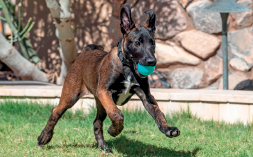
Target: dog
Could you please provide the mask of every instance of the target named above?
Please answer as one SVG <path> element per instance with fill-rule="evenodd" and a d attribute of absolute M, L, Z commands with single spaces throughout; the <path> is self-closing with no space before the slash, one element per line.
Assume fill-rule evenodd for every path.
<path fill-rule="evenodd" d="M 131 16 L 131 11 L 130 4 L 127 3 L 122 6 L 120 13 L 121 27 L 121 31 L 123 35 L 118 44 L 118 47 L 113 48 L 110 53 L 103 51 L 103 47 L 94 45 L 88 45 L 78 57 L 69 70 L 65 80 L 59 104 L 53 109 L 46 125 L 37 140 L 38 142 L 38 146 L 42 146 L 50 142 L 53 136 L 53 131 L 56 124 L 66 110 L 70 108 L 84 95 L 90 93 L 94 95 L 96 103 L 97 113 L 94 123 L 94 134 L 99 147 L 107 152 L 113 153 L 112 151 L 107 145 L 104 139 L 103 132 L 103 122 L 107 115 L 112 123 L 107 132 L 114 137 L 120 134 L 124 127 L 124 117 L 117 105 L 121 106 L 127 103 L 131 97 L 135 94 L 139 97 L 148 113 L 152 116 L 157 124 L 160 131 L 170 138 L 179 136 L 180 132 L 178 128 L 174 127 L 168 125 L 164 115 L 159 108 L 156 101 L 152 95 L 151 95 L 147 76 L 141 75 L 137 68 L 138 63 L 144 66 L 152 66 L 156 65 L 155 50 L 155 41 L 154 37 L 155 33 L 155 22 L 156 16 L 154 10 L 149 10 L 145 12 L 149 17 L 145 24 L 135 24 Z"/>

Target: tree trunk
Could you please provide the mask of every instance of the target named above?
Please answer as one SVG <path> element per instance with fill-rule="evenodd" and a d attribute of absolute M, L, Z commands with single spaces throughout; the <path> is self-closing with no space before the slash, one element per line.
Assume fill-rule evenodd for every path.
<path fill-rule="evenodd" d="M 74 36 L 74 32 L 71 27 L 71 14 L 69 11 L 69 7 L 70 1 L 68 0 L 60 0 L 59 2 L 56 0 L 46 0 L 47 7 L 50 9 L 53 18 L 56 26 L 56 35 L 59 40 L 60 44 L 60 52 L 62 59 L 62 63 L 60 76 L 57 80 L 57 84 L 63 85 L 67 72 L 72 64 L 75 60 L 76 56 L 75 47 Z"/>
<path fill-rule="evenodd" d="M 4 34 L 0 33 L 0 60 L 4 63 L 19 77 L 23 80 L 32 80 L 48 82 L 49 80 L 49 75 L 41 71 L 33 64 L 26 59 L 9 43 L 3 35 Z"/>

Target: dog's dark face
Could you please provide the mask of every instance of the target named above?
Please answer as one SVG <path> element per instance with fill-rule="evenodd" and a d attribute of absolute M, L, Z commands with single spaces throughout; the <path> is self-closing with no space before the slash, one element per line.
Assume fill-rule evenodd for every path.
<path fill-rule="evenodd" d="M 123 42 L 123 46 L 122 50 L 126 57 L 131 63 L 135 69 L 136 74 L 137 74 L 142 77 L 145 77 L 139 73 L 137 69 L 137 65 L 138 63 L 145 66 L 155 66 L 156 64 L 156 59 L 154 54 L 155 52 L 155 42 L 154 38 L 155 28 L 155 13 L 153 10 L 149 10 L 145 12 L 149 15 L 149 19 L 147 20 L 145 24 L 141 25 L 135 24 L 134 23 L 131 17 L 131 13 L 130 6 L 128 3 L 122 7 L 120 15 L 121 23 L 121 30 L 124 36 Z"/>

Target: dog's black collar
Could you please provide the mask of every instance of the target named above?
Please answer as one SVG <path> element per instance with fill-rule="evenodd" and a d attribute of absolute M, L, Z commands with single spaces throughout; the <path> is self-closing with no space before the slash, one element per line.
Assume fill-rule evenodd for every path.
<path fill-rule="evenodd" d="M 122 36 L 119 40 L 118 44 L 117 45 L 118 49 L 117 47 L 118 54 L 117 52 L 119 58 L 122 63 L 123 67 L 122 68 L 123 74 L 125 78 L 125 79 L 129 79 L 128 78 L 130 75 L 130 79 L 131 81 L 136 83 L 136 85 L 140 85 L 139 84 L 136 79 L 133 72 L 135 69 L 134 67 L 132 57 L 130 62 L 123 53 L 121 47 L 121 45 L 123 37 Z M 131 61 L 132 63 L 132 64 L 130 63 Z"/>
<path fill-rule="evenodd" d="M 119 40 L 118 44 L 117 45 L 118 48 L 117 49 L 118 53 L 117 53 L 120 60 L 124 66 L 132 67 L 132 64 L 131 66 L 130 62 L 134 62 L 129 60 L 128 60 L 124 54 L 123 54 L 122 50 L 121 45 L 123 38 L 122 36 Z"/>
<path fill-rule="evenodd" d="M 124 63 L 126 59 L 125 55 L 122 53 L 121 45 L 123 37 L 121 37 L 118 42 L 117 46 L 118 48 L 117 47 L 118 52 L 119 53 L 117 53 L 119 58 L 122 63 Z"/>

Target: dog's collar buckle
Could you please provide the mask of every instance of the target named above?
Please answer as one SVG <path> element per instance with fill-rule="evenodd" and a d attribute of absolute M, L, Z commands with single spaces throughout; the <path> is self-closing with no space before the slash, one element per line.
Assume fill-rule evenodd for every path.
<path fill-rule="evenodd" d="M 132 67 L 130 63 L 130 62 L 134 62 L 132 60 L 134 59 L 130 58 L 132 59 L 130 60 L 129 61 L 123 53 L 122 50 L 121 45 L 123 38 L 122 36 L 119 40 L 118 45 L 117 44 L 118 50 L 117 48 L 118 53 L 117 53 L 120 60 L 124 66 Z"/>
<path fill-rule="evenodd" d="M 134 69 L 133 65 L 132 67 L 129 61 L 123 53 L 121 47 L 121 45 L 123 38 L 122 36 L 119 40 L 119 41 L 117 45 L 118 49 L 117 47 L 118 54 L 117 52 L 119 58 L 122 63 L 123 67 L 122 68 L 123 74 L 126 80 L 129 80 L 127 79 L 130 75 L 131 81 L 135 82 L 135 85 L 139 85 L 137 81 L 134 76 L 134 73 L 131 71 L 134 70 Z"/>
<path fill-rule="evenodd" d="M 122 52 L 121 45 L 123 37 L 122 36 L 119 40 L 118 45 L 117 43 L 118 50 L 117 48 L 118 52 L 118 56 L 121 62 L 124 64 L 125 60 L 126 60 L 125 56 Z"/>

